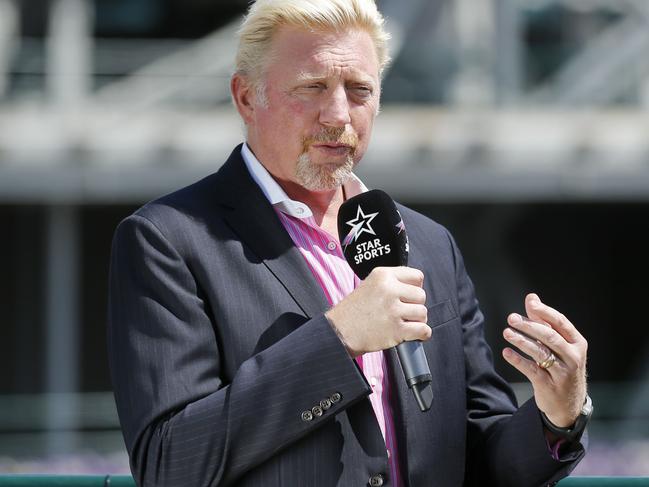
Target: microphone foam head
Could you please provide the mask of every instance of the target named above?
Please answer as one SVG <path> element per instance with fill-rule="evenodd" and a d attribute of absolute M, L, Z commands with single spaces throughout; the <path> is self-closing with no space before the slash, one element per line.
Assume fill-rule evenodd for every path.
<path fill-rule="evenodd" d="M 365 279 L 373 268 L 381 266 L 406 266 L 408 259 L 408 242 L 404 224 L 393 200 L 384 192 L 380 190 L 373 190 L 358 195 L 344 202 L 339 211 L 338 218 L 338 230 L 340 240 L 346 260 L 359 278 Z"/>

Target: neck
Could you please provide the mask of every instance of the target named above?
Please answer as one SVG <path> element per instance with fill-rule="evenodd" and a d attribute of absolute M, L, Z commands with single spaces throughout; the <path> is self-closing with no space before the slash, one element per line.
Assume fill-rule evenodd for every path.
<path fill-rule="evenodd" d="M 302 202 L 309 206 L 316 222 L 320 226 L 330 226 L 330 222 L 336 222 L 338 211 L 344 200 L 343 187 L 339 187 L 333 190 L 321 191 L 312 191 L 305 188 L 296 183 L 288 181 L 278 181 L 281 187 L 291 199 Z"/>
<path fill-rule="evenodd" d="M 322 191 L 312 191 L 307 189 L 295 182 L 279 177 L 268 165 L 263 163 L 257 153 L 253 148 L 254 143 L 251 143 L 250 134 L 246 143 L 255 156 L 266 169 L 272 177 L 292 200 L 300 201 L 310 207 L 316 222 L 320 227 L 327 230 L 333 235 L 337 235 L 337 219 L 338 211 L 345 199 L 342 186 L 332 190 Z"/>

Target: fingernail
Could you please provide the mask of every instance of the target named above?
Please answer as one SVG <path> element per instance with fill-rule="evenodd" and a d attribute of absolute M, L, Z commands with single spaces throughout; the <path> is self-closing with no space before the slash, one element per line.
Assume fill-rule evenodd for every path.
<path fill-rule="evenodd" d="M 510 323 L 518 323 L 522 321 L 522 316 L 516 313 L 512 313 L 509 319 Z"/>

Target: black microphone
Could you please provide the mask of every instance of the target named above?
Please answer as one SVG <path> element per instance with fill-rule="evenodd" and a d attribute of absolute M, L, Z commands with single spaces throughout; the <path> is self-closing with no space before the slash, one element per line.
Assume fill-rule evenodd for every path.
<path fill-rule="evenodd" d="M 345 258 L 352 269 L 360 279 L 365 279 L 376 266 L 408 266 L 408 241 L 404 224 L 393 200 L 382 190 L 372 190 L 358 195 L 344 202 L 338 212 L 338 231 Z M 396 346 L 399 359 L 407 384 L 412 391 L 419 407 L 422 412 L 429 410 L 432 404 L 433 396 L 431 383 L 432 379 L 427 359 L 420 341 L 407 341 Z"/>

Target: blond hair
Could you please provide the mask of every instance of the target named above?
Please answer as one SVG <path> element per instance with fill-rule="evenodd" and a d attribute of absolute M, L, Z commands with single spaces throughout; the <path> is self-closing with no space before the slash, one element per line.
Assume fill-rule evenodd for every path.
<path fill-rule="evenodd" d="M 379 73 L 382 74 L 389 61 L 387 42 L 389 35 L 383 28 L 384 20 L 377 8 L 374 0 L 257 0 L 250 8 L 238 32 L 239 44 L 236 60 L 236 72 L 249 78 L 259 87 L 267 62 L 273 35 L 278 28 L 284 25 L 294 26 L 312 30 L 335 30 L 339 31 L 351 28 L 360 28 L 369 33 L 375 46 L 379 63 Z"/>

